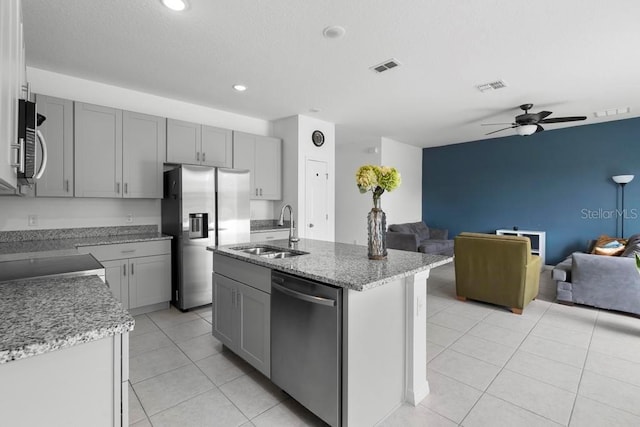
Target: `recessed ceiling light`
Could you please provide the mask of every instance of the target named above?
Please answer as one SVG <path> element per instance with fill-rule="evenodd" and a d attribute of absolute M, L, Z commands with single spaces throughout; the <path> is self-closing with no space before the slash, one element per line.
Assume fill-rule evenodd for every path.
<path fill-rule="evenodd" d="M 186 0 L 161 0 L 162 4 L 166 7 L 172 10 L 177 11 L 182 11 L 186 9 L 187 8 L 187 4 Z"/>
<path fill-rule="evenodd" d="M 346 32 L 346 31 L 343 27 L 339 26 L 328 26 L 330 27 L 326 27 L 323 31 L 323 35 L 325 38 L 336 39 L 342 37 Z"/>
<path fill-rule="evenodd" d="M 245 85 L 239 84 L 235 84 L 234 86 L 233 84 L 233 89 L 239 92 L 243 92 L 247 90 L 247 87 Z"/>

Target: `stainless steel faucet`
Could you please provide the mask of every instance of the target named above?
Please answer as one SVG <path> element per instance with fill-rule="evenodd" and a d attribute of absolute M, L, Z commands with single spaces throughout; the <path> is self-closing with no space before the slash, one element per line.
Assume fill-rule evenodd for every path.
<path fill-rule="evenodd" d="M 282 207 L 278 223 L 278 226 L 284 226 L 284 217 L 285 209 L 288 208 L 290 216 L 289 239 L 290 243 L 298 242 L 299 238 L 295 234 L 295 226 L 294 221 L 295 223 L 294 214 L 291 205 L 287 204 Z"/>

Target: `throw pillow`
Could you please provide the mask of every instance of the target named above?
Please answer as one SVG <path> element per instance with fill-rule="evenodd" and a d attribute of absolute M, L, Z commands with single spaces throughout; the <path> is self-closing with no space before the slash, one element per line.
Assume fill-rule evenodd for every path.
<path fill-rule="evenodd" d="M 596 242 L 591 253 L 601 255 L 616 256 L 622 254 L 625 250 L 626 240 L 607 236 L 608 235 L 601 235 Z"/>
<path fill-rule="evenodd" d="M 625 250 L 621 255 L 623 257 L 631 257 L 633 258 L 636 254 L 640 255 L 640 234 L 635 234 L 628 239 L 627 244 Z"/>

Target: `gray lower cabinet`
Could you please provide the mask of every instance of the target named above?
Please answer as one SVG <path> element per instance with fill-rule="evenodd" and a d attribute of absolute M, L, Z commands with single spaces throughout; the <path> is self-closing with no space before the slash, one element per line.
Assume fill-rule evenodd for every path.
<path fill-rule="evenodd" d="M 35 194 L 39 197 L 73 197 L 74 180 L 73 161 L 74 152 L 73 121 L 73 101 L 37 94 L 36 101 L 38 112 L 47 118 L 39 128 L 47 142 L 47 165 L 43 175 L 36 183 Z M 41 150 L 38 145 L 38 158 L 42 158 Z"/>
<path fill-rule="evenodd" d="M 91 253 L 105 268 L 105 275 L 106 281 L 115 297 L 122 303 L 124 308 L 134 311 L 134 315 L 159 308 L 163 305 L 167 306 L 171 298 L 171 248 L 169 240 L 158 241 L 79 247 L 79 253 Z"/>
<path fill-rule="evenodd" d="M 247 284 L 235 280 L 214 272 L 213 307 L 213 335 L 225 345 L 266 376 L 270 378 L 270 294 Z M 270 274 L 270 270 L 265 269 Z"/>

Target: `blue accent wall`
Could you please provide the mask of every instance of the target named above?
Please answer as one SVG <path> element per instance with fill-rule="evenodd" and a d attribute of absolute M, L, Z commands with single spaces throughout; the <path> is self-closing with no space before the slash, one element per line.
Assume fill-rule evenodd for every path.
<path fill-rule="evenodd" d="M 422 217 L 427 225 L 449 229 L 450 237 L 464 231 L 494 233 L 496 229 L 517 227 L 521 230 L 541 230 L 547 233 L 546 264 L 556 264 L 575 250 L 584 250 L 588 241 L 602 235 L 619 236 L 622 212 L 620 187 L 611 180 L 612 175 L 632 174 L 637 177 L 625 187 L 625 238 L 640 231 L 640 118 L 545 131 L 528 137 L 514 136 L 423 149 L 423 178 Z"/>

